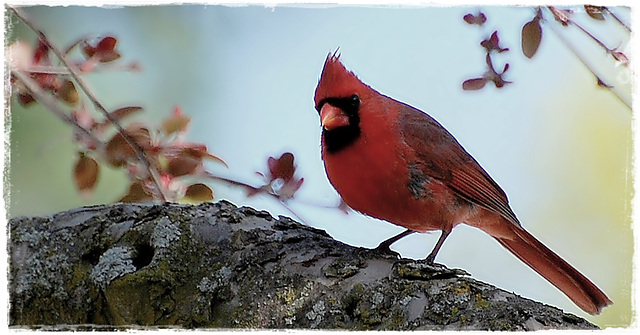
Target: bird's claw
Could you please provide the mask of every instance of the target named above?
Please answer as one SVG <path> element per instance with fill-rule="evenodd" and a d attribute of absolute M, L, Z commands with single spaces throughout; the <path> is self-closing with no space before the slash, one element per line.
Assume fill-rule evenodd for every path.
<path fill-rule="evenodd" d="M 374 252 L 382 255 L 391 256 L 397 259 L 403 258 L 401 256 L 398 252 L 391 250 L 390 246 L 391 245 L 383 242 L 375 248 L 370 250 Z"/>
<path fill-rule="evenodd" d="M 430 265 L 432 265 L 432 266 L 436 264 L 435 261 L 435 254 L 430 254 L 425 258 L 425 262 Z"/>

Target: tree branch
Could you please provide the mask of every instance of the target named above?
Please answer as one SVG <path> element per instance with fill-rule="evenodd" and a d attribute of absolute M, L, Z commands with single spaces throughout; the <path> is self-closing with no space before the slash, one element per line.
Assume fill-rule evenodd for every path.
<path fill-rule="evenodd" d="M 596 78 L 599 86 L 609 89 L 615 96 L 631 110 L 631 103 L 622 97 L 620 93 L 614 90 L 614 86 L 606 84 L 596 72 L 594 68 L 588 64 L 586 60 L 566 38 L 557 29 L 554 25 L 547 24 L 554 33 L 576 57 Z M 576 23 L 566 15 L 560 15 L 564 13 L 552 6 L 547 6 L 547 9 L 553 14 L 555 19 L 563 25 L 571 24 L 575 26 L 597 43 L 601 47 L 608 53 L 613 55 L 614 50 L 608 48 L 605 44 L 592 34 Z"/>
<path fill-rule="evenodd" d="M 96 137 L 95 137 L 93 133 L 83 127 L 75 120 L 71 117 L 68 116 L 64 109 L 60 106 L 59 102 L 48 94 L 32 79 L 21 70 L 12 69 L 11 74 L 17 79 L 24 84 L 31 94 L 55 115 L 64 122 L 71 125 L 84 136 L 85 136 L 101 148 L 106 144 Z"/>
<path fill-rule="evenodd" d="M 73 65 L 68 62 L 64 54 L 54 45 L 50 42 L 42 30 L 37 27 L 33 21 L 29 19 L 27 15 L 21 9 L 7 5 L 7 8 L 31 29 L 38 34 L 43 43 L 57 56 L 69 73 L 92 103 L 102 115 L 114 125 L 117 131 L 121 134 L 124 139 L 133 149 L 139 161 L 145 168 L 151 177 L 156 186 L 155 190 L 159 199 L 166 201 L 167 197 L 163 189 L 160 176 L 156 170 L 152 167 L 150 162 L 146 157 L 144 151 L 120 124 L 118 120 L 113 117 L 88 87 L 84 80 Z"/>
<path fill-rule="evenodd" d="M 595 69 L 590 66 L 584 58 L 566 38 L 552 25 L 548 25 L 553 32 L 588 70 L 593 74 L 598 81 L 599 85 L 610 90 L 614 95 L 616 97 L 630 109 L 632 108 L 630 103 L 623 99 L 620 93 L 615 90 L 613 86 L 606 84 L 601 78 L 595 71 Z"/>
<path fill-rule="evenodd" d="M 617 17 L 614 13 L 609 10 L 609 8 L 605 7 L 604 6 L 604 10 L 606 10 L 615 20 L 629 32 L 631 32 L 631 28 Z"/>

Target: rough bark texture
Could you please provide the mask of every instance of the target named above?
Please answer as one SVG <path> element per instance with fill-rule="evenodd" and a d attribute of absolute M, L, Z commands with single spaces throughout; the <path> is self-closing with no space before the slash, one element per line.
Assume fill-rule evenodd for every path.
<path fill-rule="evenodd" d="M 47 217 L 10 219 L 10 325 L 14 327 L 41 327 L 59 329 L 94 329 L 157 326 L 175 326 L 187 328 L 258 328 L 444 330 L 533 330 L 550 328 L 596 329 L 585 320 L 472 279 L 464 271 L 428 265 L 420 261 L 398 259 L 365 249 L 352 247 L 334 240 L 323 231 L 304 226 L 286 217 L 272 218 L 269 213 L 244 207 L 240 208 L 223 201 L 195 206 L 172 204 L 120 204 L 82 208 Z"/>

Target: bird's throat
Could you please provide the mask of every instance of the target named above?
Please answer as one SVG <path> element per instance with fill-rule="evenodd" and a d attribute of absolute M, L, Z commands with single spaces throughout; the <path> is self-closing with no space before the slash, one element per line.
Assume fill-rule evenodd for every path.
<path fill-rule="evenodd" d="M 341 127 L 330 130 L 323 129 L 323 140 L 327 154 L 334 154 L 339 152 L 347 148 L 356 142 L 361 135 L 361 130 L 358 124 L 353 124 L 353 123 L 346 126 Z"/>

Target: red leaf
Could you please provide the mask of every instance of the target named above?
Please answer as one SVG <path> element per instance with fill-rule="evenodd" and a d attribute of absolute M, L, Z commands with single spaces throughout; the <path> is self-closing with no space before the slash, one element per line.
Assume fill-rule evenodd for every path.
<path fill-rule="evenodd" d="M 48 65 L 50 64 L 49 57 L 49 48 L 47 44 L 41 39 L 39 39 L 38 44 L 34 52 L 33 59 L 33 63 L 36 65 Z"/>
<path fill-rule="evenodd" d="M 109 36 L 104 38 L 98 43 L 96 47 L 96 51 L 99 57 L 99 62 L 109 62 L 120 58 L 120 54 L 115 50 L 115 48 L 117 41 L 114 37 Z"/>
<path fill-rule="evenodd" d="M 76 187 L 79 191 L 89 191 L 93 189 L 96 183 L 98 177 L 99 171 L 99 166 L 95 160 L 87 156 L 82 153 L 79 153 L 78 160 L 76 161 L 73 174 Z"/>
<path fill-rule="evenodd" d="M 476 19 L 475 15 L 469 13 L 463 16 L 463 20 L 469 24 L 475 24 Z"/>
<path fill-rule="evenodd" d="M 96 51 L 100 53 L 106 53 L 114 51 L 117 41 L 117 39 L 113 37 L 109 36 L 108 36 L 104 38 L 96 45 Z"/>
<path fill-rule="evenodd" d="M 497 88 L 501 88 L 505 85 L 512 82 L 506 81 L 502 78 L 502 75 L 497 75 L 493 77 L 492 80 Z"/>
<path fill-rule="evenodd" d="M 63 85 L 58 94 L 62 100 L 66 102 L 71 105 L 75 105 L 79 100 L 79 95 L 72 81 L 69 80 L 65 80 Z"/>
<path fill-rule="evenodd" d="M 529 22 L 524 25 L 522 29 L 522 46 L 523 54 L 528 58 L 532 58 L 536 53 L 541 41 L 542 35 L 542 30 L 540 24 L 540 20 L 538 16 L 537 16 Z"/>
<path fill-rule="evenodd" d="M 228 168 L 228 166 L 226 162 L 220 158 L 214 155 L 210 154 L 207 150 L 206 146 L 202 145 L 192 144 L 187 144 L 189 145 L 184 145 L 183 154 L 187 154 L 193 157 L 210 159 L 218 162 L 224 165 Z"/>
<path fill-rule="evenodd" d="M 198 183 L 188 186 L 185 193 L 185 197 L 192 201 L 200 202 L 205 201 L 209 201 L 213 199 L 213 191 L 207 186 L 201 183 Z"/>
<path fill-rule="evenodd" d="M 128 192 L 118 201 L 121 202 L 138 202 L 145 201 L 153 199 L 152 195 L 146 191 L 140 182 L 135 182 L 130 185 Z"/>
<path fill-rule="evenodd" d="M 55 90 L 59 89 L 61 83 L 59 78 L 54 74 L 40 73 L 36 73 L 38 74 L 33 75 L 34 80 L 44 89 L 49 90 Z"/>
<path fill-rule="evenodd" d="M 604 6 L 584 5 L 587 14 L 594 19 L 603 21 L 604 20 L 605 20 L 603 13 L 605 9 L 605 7 Z"/>
<path fill-rule="evenodd" d="M 168 135 L 172 134 L 176 132 L 185 132 L 187 129 L 187 127 L 191 120 L 191 118 L 183 114 L 179 107 L 175 107 L 173 113 L 162 122 L 162 129 L 165 134 Z"/>
<path fill-rule="evenodd" d="M 500 88 L 507 84 L 512 82 L 504 80 L 503 77 L 504 73 L 509 69 L 509 64 L 507 63 L 505 64 L 502 72 L 501 73 L 497 73 L 494 68 L 490 58 L 488 54 L 487 57 L 487 62 L 490 68 L 490 73 L 485 76 L 489 80 L 493 81 L 496 87 Z"/>
<path fill-rule="evenodd" d="M 475 79 L 470 79 L 463 82 L 462 86 L 463 90 L 477 90 L 482 89 L 485 85 L 488 79 L 484 78 L 473 78 Z"/>
<path fill-rule="evenodd" d="M 102 54 L 101 53 L 101 57 L 99 59 L 100 62 L 104 63 L 113 61 L 121 57 L 121 56 L 118 52 L 114 51 L 111 52 Z"/>
<path fill-rule="evenodd" d="M 85 55 L 89 58 L 94 58 L 101 62 L 109 62 L 114 60 L 120 58 L 120 54 L 115 50 L 115 48 L 117 41 L 114 37 L 108 36 L 100 40 L 94 47 L 89 43 L 85 41 L 82 50 Z"/>
<path fill-rule="evenodd" d="M 297 178 L 294 176 L 296 168 L 294 162 L 294 154 L 285 151 L 279 158 L 269 157 L 267 162 L 269 170 L 269 182 L 258 190 L 271 189 L 280 199 L 289 199 L 293 197 L 295 193 L 300 187 L 305 179 L 303 178 Z"/>
<path fill-rule="evenodd" d="M 485 14 L 481 12 L 480 11 L 478 15 L 477 16 L 472 14 L 466 14 L 463 18 L 463 20 L 469 24 L 476 24 L 482 26 L 486 21 L 487 20 Z"/>
<path fill-rule="evenodd" d="M 175 146 L 167 147 L 162 150 L 163 154 L 169 159 L 166 167 L 166 171 L 173 176 L 193 175 L 198 173 L 198 170 L 203 168 L 203 159 L 210 159 L 219 162 L 228 167 L 226 163 L 221 159 L 209 153 L 204 145 L 189 143 L 181 143 Z"/>
<path fill-rule="evenodd" d="M 17 96 L 18 101 L 21 105 L 26 107 L 27 106 L 36 101 L 29 93 L 18 93 Z"/>
<path fill-rule="evenodd" d="M 139 123 L 133 123 L 125 129 L 127 133 L 143 150 L 147 150 L 151 149 L 152 145 L 152 141 L 150 132 L 147 127 L 143 124 Z"/>
<path fill-rule="evenodd" d="M 83 41 L 82 51 L 85 55 L 87 58 L 91 58 L 92 56 L 96 54 L 96 48 L 90 44 L 85 40 L 86 41 Z"/>
<path fill-rule="evenodd" d="M 550 9 L 553 14 L 556 21 L 561 23 L 563 26 L 567 26 L 571 21 L 569 17 L 572 12 L 571 10 L 559 10 L 552 6 L 547 7 Z"/>
<path fill-rule="evenodd" d="M 296 181 L 297 180 L 292 180 L 292 181 L 284 185 L 284 186 L 280 191 L 280 196 L 286 199 L 293 198 L 295 194 L 302 185 L 304 181 L 304 178 L 301 178 Z"/>
<path fill-rule="evenodd" d="M 122 134 L 118 132 L 108 141 L 105 150 L 105 158 L 113 167 L 120 167 L 125 165 L 128 161 L 137 157 L 136 152 L 128 143 Z M 131 124 L 126 130 L 127 133 L 132 140 L 136 143 L 144 150 L 149 150 L 151 147 L 151 137 L 147 128 L 138 124 Z"/>
<path fill-rule="evenodd" d="M 268 167 L 271 175 L 271 179 L 274 180 L 280 178 L 286 183 L 292 179 L 295 172 L 294 157 L 292 153 L 286 152 L 281 155 L 281 157 L 277 159 L 270 157 L 268 159 Z"/>
<path fill-rule="evenodd" d="M 128 160 L 133 158 L 137 155 L 134 150 L 127 142 L 124 138 L 121 133 L 118 132 L 108 141 L 105 150 L 105 157 L 108 163 L 115 167 L 120 167 L 125 165 Z"/>
<path fill-rule="evenodd" d="M 126 107 L 120 108 L 109 113 L 111 117 L 117 121 L 119 121 L 124 118 L 137 112 L 142 111 L 142 107 L 133 106 Z M 94 124 L 94 129 L 97 131 L 102 131 L 111 124 L 111 120 L 106 119 L 101 122 Z"/>
<path fill-rule="evenodd" d="M 613 50 L 612 49 L 611 53 L 614 58 L 621 63 L 626 66 L 629 64 L 629 60 L 627 56 L 623 53 L 619 51 Z"/>
<path fill-rule="evenodd" d="M 126 107 L 120 108 L 110 113 L 110 116 L 117 120 L 120 120 L 134 113 L 142 110 L 142 107 L 134 106 L 130 106 Z"/>
<path fill-rule="evenodd" d="M 202 159 L 194 157 L 187 155 L 180 155 L 180 156 L 170 159 L 167 165 L 166 172 L 171 175 L 175 177 L 194 174 L 198 167 L 202 166 Z"/>
<path fill-rule="evenodd" d="M 508 48 L 504 48 L 500 47 L 499 43 L 498 32 L 494 31 L 495 32 L 491 35 L 489 39 L 485 39 L 485 40 L 481 42 L 481 46 L 482 46 L 489 52 L 493 50 L 497 50 L 499 53 L 510 50 Z"/>

